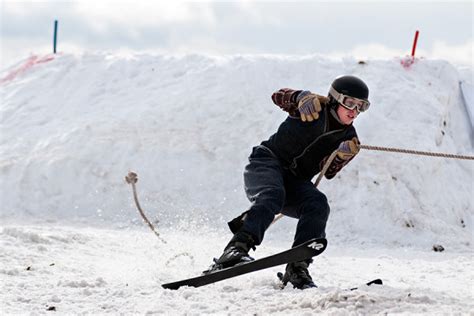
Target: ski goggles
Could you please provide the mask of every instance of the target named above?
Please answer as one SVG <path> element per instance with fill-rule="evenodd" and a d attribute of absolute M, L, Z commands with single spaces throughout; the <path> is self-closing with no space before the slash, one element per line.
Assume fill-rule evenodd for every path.
<path fill-rule="evenodd" d="M 367 100 L 360 99 L 342 94 L 338 92 L 332 87 L 330 87 L 329 94 L 335 98 L 337 102 L 343 106 L 345 108 L 349 110 L 353 110 L 355 109 L 359 112 L 363 112 L 367 110 L 370 106 L 370 102 Z"/>

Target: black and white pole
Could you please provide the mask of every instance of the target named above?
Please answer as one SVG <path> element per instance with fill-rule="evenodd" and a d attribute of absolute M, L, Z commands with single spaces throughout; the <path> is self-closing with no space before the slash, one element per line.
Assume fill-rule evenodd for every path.
<path fill-rule="evenodd" d="M 58 22 L 56 19 L 54 22 L 54 30 L 53 47 L 53 53 L 56 54 L 57 40 L 57 34 Z"/>

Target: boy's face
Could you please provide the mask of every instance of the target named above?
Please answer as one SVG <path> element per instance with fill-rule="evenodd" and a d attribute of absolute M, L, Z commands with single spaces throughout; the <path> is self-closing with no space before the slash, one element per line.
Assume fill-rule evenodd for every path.
<path fill-rule="evenodd" d="M 341 122 L 346 125 L 350 125 L 357 117 L 359 113 L 358 113 L 357 109 L 350 110 L 339 104 L 337 110 L 337 114 Z"/>

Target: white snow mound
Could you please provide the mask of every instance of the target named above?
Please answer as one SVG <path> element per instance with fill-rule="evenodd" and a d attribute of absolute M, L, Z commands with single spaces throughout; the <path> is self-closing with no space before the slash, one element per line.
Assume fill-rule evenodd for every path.
<path fill-rule="evenodd" d="M 0 140 L 1 220 L 84 220 L 89 223 L 127 223 L 138 218 L 129 188 L 123 178 L 131 169 L 139 174 L 138 190 L 142 205 L 153 220 L 159 219 L 162 228 L 190 221 L 194 224 L 224 229 L 227 221 L 246 209 L 249 204 L 243 192 L 242 172 L 252 147 L 270 136 L 286 116 L 270 99 L 272 92 L 282 87 L 291 87 L 326 94 L 332 80 L 341 73 L 360 76 L 370 87 L 371 109 L 359 116 L 355 124 L 363 144 L 462 154 L 473 154 L 469 137 L 469 124 L 462 105 L 457 70 L 446 61 L 418 60 L 409 70 L 400 66 L 400 59 L 359 61 L 351 58 L 336 60 L 320 56 L 211 56 L 197 55 L 175 56 L 132 55 L 127 57 L 97 53 L 82 55 L 59 55 L 15 65 L 1 72 Z M 472 242 L 473 164 L 469 161 L 375 152 L 362 150 L 358 157 L 331 181 L 324 180 L 319 187 L 330 199 L 331 214 L 326 233 L 335 242 L 358 242 L 413 245 L 426 248 L 441 241 L 453 247 L 467 248 Z M 284 219 L 273 229 L 281 233 L 272 235 L 291 239 L 295 224 L 294 220 Z"/>

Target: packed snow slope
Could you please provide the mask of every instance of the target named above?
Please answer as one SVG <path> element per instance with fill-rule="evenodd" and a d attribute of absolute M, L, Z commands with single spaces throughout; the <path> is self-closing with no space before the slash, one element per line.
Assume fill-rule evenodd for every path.
<path fill-rule="evenodd" d="M 2 71 L 0 118 L 0 132 L 1 220 L 84 220 L 90 223 L 126 223 L 137 218 L 130 188 L 123 179 L 129 170 L 139 173 L 138 192 L 144 208 L 152 220 L 159 220 L 163 228 L 185 222 L 225 229 L 226 222 L 249 207 L 243 191 L 242 172 L 252 147 L 271 135 L 286 116 L 270 99 L 272 92 L 282 87 L 306 89 L 326 96 L 330 83 L 339 74 L 354 74 L 364 79 L 370 88 L 371 109 L 360 115 L 355 124 L 363 144 L 472 155 L 469 134 L 469 122 L 462 104 L 457 70 L 447 62 L 420 59 L 409 69 L 400 66 L 400 59 L 363 61 L 352 59 L 334 60 L 319 56 L 207 56 L 199 55 L 171 56 L 88 54 L 47 56 L 25 66 L 25 60 Z M 323 180 L 319 188 L 328 196 L 331 207 L 328 236 L 337 241 L 397 242 L 429 246 L 435 242 L 446 242 L 462 248 L 472 241 L 473 163 L 468 161 L 433 158 L 362 150 L 358 157 L 333 180 Z M 294 221 L 286 218 L 278 224 L 282 232 L 293 230 Z"/>
<path fill-rule="evenodd" d="M 363 150 L 335 179 L 322 181 L 319 187 L 328 197 L 332 209 L 327 228 L 328 248 L 309 268 L 318 288 L 309 290 L 279 289 L 276 273 L 285 267 L 277 267 L 196 289 L 163 290 L 160 284 L 198 275 L 219 255 L 231 236 L 225 222 L 247 209 L 249 203 L 244 195 L 242 173 L 252 147 L 271 135 L 287 115 L 271 102 L 271 93 L 282 87 L 305 89 L 325 95 L 333 79 L 339 74 L 354 74 L 364 79 L 370 87 L 371 109 L 358 117 L 355 124 L 362 144 L 472 155 L 470 128 L 460 94 L 458 69 L 444 61 L 418 59 L 408 70 L 400 65 L 400 59 L 360 61 L 350 58 L 336 60 L 319 56 L 170 56 L 89 54 L 79 55 L 33 56 L 0 72 L 0 250 L 0 311 L 5 314 L 31 313 L 45 314 L 54 309 L 61 314 L 203 314 L 262 315 L 355 314 L 472 313 L 474 309 L 472 258 L 473 226 L 473 162 Z M 289 248 L 297 221 L 285 217 L 268 230 L 263 244 L 252 255 L 258 258 Z M 143 207 L 163 238 L 158 240 L 143 223 L 135 208 L 130 187 L 123 179 L 130 170 L 138 172 L 138 194 Z M 360 287 L 356 292 L 345 290 L 380 276 L 385 286 Z M 445 246 L 445 252 L 431 251 L 434 244 Z"/>

